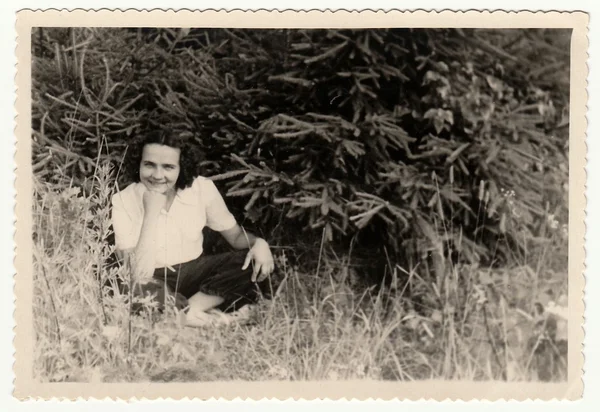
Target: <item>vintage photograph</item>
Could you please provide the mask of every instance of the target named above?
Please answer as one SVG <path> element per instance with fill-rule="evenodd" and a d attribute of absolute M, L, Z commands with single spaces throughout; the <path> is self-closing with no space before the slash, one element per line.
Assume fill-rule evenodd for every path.
<path fill-rule="evenodd" d="M 457 27 L 311 28 L 162 27 L 146 25 L 119 27 L 41 26 L 31 27 L 31 138 L 32 378 L 41 383 L 150 383 L 237 381 L 347 381 L 416 382 L 428 380 L 483 382 L 566 383 L 569 379 L 569 301 L 569 276 L 571 65 L 572 28 L 461 28 Z"/>

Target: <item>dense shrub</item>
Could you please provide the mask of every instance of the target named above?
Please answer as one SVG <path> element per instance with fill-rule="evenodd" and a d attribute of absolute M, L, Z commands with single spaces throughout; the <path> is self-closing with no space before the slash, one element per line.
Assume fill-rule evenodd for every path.
<path fill-rule="evenodd" d="M 238 216 L 256 229 L 284 242 L 296 241 L 301 227 L 308 242 L 322 239 L 335 246 L 373 251 L 377 259 L 407 263 L 422 259 L 441 277 L 445 258 L 490 264 L 522 253 L 543 236 L 549 217 L 566 222 L 566 203 L 570 32 L 555 30 L 262 30 L 172 29 L 42 29 L 33 30 L 33 162 L 35 174 L 55 184 L 65 179 L 81 184 L 94 173 L 96 155 L 112 159 L 118 169 L 130 138 L 148 127 L 165 127 L 185 132 L 204 150 L 203 174 L 214 177 L 229 196 Z M 121 186 L 127 183 L 127 176 L 118 175 Z"/>

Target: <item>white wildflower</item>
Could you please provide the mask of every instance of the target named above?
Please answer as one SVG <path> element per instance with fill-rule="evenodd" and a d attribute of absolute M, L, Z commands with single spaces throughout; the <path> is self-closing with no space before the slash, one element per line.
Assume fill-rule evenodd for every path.
<path fill-rule="evenodd" d="M 273 377 L 279 379 L 287 379 L 290 375 L 289 371 L 285 368 L 279 365 L 274 365 L 276 366 L 272 366 L 268 371 L 268 374 Z"/>
<path fill-rule="evenodd" d="M 170 337 L 164 334 L 160 334 L 157 339 L 156 342 L 156 344 L 160 346 L 164 346 L 168 345 L 172 343 L 172 341 Z"/>
<path fill-rule="evenodd" d="M 549 214 L 551 215 L 548 215 L 547 219 L 549 226 L 552 230 L 556 230 L 558 228 L 559 224 L 558 220 L 555 218 L 554 214 Z"/>
<path fill-rule="evenodd" d="M 119 334 L 119 330 L 118 326 L 111 326 L 107 325 L 103 327 L 102 331 L 102 335 L 105 337 L 110 341 L 114 340 Z"/>
<path fill-rule="evenodd" d="M 563 319 L 564 319 L 568 320 L 569 316 L 568 315 L 568 307 L 564 306 L 558 305 L 553 301 L 550 301 L 546 307 L 545 310 L 547 313 L 552 314 Z"/>
<path fill-rule="evenodd" d="M 337 371 L 333 370 L 332 370 L 328 372 L 327 378 L 330 380 L 337 380 L 339 379 L 339 375 Z"/>

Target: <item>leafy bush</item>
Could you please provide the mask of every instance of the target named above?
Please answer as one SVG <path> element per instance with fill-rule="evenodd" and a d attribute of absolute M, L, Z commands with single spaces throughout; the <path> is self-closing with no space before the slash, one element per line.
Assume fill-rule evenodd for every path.
<path fill-rule="evenodd" d="M 277 30 L 37 28 L 33 33 L 33 160 L 35 173 L 47 181 L 64 184 L 65 177 L 80 185 L 93 174 L 96 156 L 113 161 L 117 171 L 130 138 L 149 124 L 187 132 L 207 154 L 202 164 L 205 174 L 221 181 L 237 213 L 258 229 L 283 242 L 296 241 L 302 227 L 308 243 L 322 239 L 340 248 L 373 251 L 375 259 L 388 259 L 413 266 L 422 260 L 439 281 L 446 260 L 486 263 L 504 262 L 540 245 L 549 217 L 565 221 L 568 140 L 569 32 L 556 30 Z M 121 186 L 129 177 L 118 174 Z"/>

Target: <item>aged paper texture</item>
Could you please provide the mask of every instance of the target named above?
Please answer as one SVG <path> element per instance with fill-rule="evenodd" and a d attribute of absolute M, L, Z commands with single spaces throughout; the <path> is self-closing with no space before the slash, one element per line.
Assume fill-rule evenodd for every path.
<path fill-rule="evenodd" d="M 95 11 L 20 11 L 17 17 L 17 145 L 15 398 L 99 398 L 126 399 L 190 398 L 259 399 L 578 399 L 582 396 L 586 133 L 587 15 L 581 12 L 391 12 Z M 247 280 L 240 267 L 245 257 L 258 276 L 267 274 L 265 299 L 243 292 L 247 306 L 219 309 Z M 210 234 L 200 237 L 206 224 L 240 253 L 212 256 Z M 133 278 L 148 259 L 155 259 L 154 281 Z M 186 186 L 181 178 L 199 167 L 203 176 Z M 150 227 L 167 221 L 163 244 Z M 136 147 L 130 140 L 164 133 Z M 130 256 L 122 265 L 108 265 L 114 257 Z M 175 287 L 167 281 L 168 272 L 178 272 Z M 179 231 L 189 242 L 174 248 Z M 199 148 L 204 157 L 190 157 Z"/>

